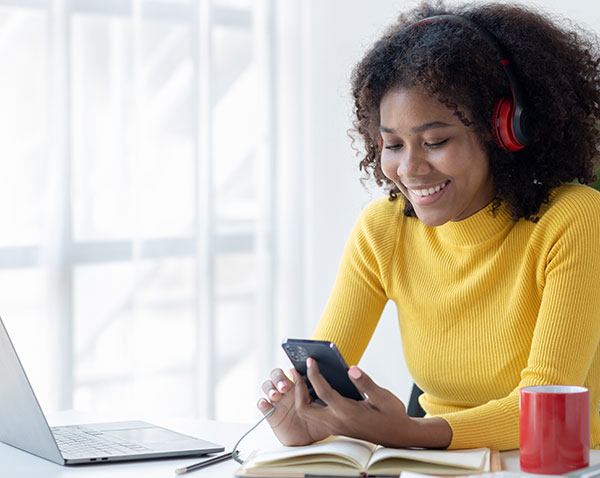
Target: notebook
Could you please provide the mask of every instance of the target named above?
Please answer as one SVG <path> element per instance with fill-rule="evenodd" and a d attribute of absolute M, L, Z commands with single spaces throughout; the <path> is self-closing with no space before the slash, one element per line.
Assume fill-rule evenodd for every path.
<path fill-rule="evenodd" d="M 56 427 L 50 428 L 3 323 L 0 317 L 0 441 L 30 453 L 62 465 L 69 465 L 145 459 L 202 455 L 224 451 L 223 446 L 177 432 L 142 421 L 133 421 L 101 423 Z"/>
<path fill-rule="evenodd" d="M 455 450 L 405 448 L 387 448 L 364 441 L 346 437 L 330 437 L 319 442 L 305 446 L 281 447 L 253 452 L 238 470 L 234 476 L 255 478 L 260 477 L 333 477 L 384 476 L 395 477 L 410 472 L 440 477 L 446 475 L 479 475 L 501 469 L 498 452 L 487 448 Z"/>

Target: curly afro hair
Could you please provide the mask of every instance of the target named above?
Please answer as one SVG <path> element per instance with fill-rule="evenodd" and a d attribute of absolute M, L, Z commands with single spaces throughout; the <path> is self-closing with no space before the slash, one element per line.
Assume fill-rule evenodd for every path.
<path fill-rule="evenodd" d="M 561 184 L 577 180 L 585 184 L 595 181 L 594 169 L 600 142 L 600 61 L 597 35 L 582 30 L 565 20 L 558 22 L 528 7 L 500 4 L 449 6 L 438 2 L 423 4 L 400 17 L 368 51 L 352 72 L 352 89 L 355 115 L 353 133 L 358 133 L 365 146 L 359 168 L 389 193 L 390 200 L 396 199 L 400 190 L 382 172 L 380 160 L 379 105 L 385 93 L 392 88 L 417 87 L 450 108 L 463 123 L 474 130 L 488 154 L 496 191 L 492 206 L 495 211 L 503 202 L 515 222 L 521 218 L 536 221 L 541 205 L 547 201 L 551 189 Z M 511 96 L 510 85 L 493 48 L 475 31 L 451 22 L 439 21 L 413 28 L 407 27 L 426 17 L 445 14 L 462 16 L 491 33 L 509 56 L 527 101 L 530 144 L 515 153 L 500 149 L 492 130 L 492 117 L 499 98 Z M 410 202 L 405 200 L 404 214 L 415 216 Z"/>

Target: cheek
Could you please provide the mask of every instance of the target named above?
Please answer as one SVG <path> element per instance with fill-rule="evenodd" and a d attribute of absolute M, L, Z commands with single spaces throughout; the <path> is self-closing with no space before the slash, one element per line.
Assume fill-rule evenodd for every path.
<path fill-rule="evenodd" d="M 381 167 L 382 171 L 387 178 L 391 180 L 397 179 L 397 168 L 395 162 L 389 159 L 386 154 L 382 154 L 381 159 Z"/>

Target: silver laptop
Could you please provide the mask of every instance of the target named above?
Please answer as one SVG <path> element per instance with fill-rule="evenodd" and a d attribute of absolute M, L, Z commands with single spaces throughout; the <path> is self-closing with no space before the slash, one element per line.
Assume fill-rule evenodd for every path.
<path fill-rule="evenodd" d="M 185 456 L 194 456 L 224 451 L 223 446 L 179 433 L 141 421 L 120 422 L 54 427 L 50 428 L 43 413 L 3 323 L 0 318 L 0 441 L 59 464 L 64 465 L 99 463 L 118 461 Z"/>

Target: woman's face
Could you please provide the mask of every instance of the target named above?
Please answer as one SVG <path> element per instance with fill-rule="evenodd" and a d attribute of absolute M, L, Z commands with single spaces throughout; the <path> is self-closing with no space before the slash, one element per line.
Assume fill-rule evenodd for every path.
<path fill-rule="evenodd" d="M 495 190 L 487 156 L 476 135 L 468 128 L 444 105 L 413 88 L 400 88 L 387 91 L 380 104 L 380 129 L 383 140 L 381 163 L 384 174 L 395 183 L 412 205 L 416 214 L 421 221 L 430 226 L 438 226 L 450 221 L 459 221 L 470 216 L 489 204 L 495 195 Z"/>

